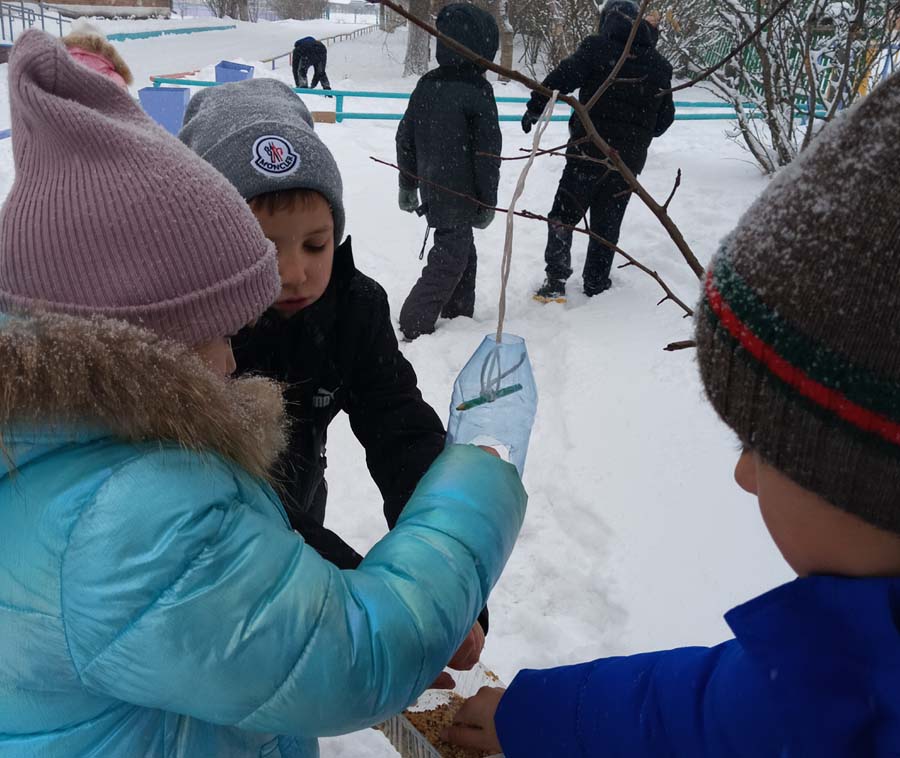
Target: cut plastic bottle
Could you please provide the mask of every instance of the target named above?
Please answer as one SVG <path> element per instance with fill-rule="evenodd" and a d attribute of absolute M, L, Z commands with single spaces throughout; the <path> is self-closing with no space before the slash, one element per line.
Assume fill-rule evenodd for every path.
<path fill-rule="evenodd" d="M 487 336 L 456 379 L 451 403 L 447 440 L 447 444 L 469 444 L 486 438 L 508 447 L 511 461 L 522 477 L 538 401 L 537 389 L 524 338 L 505 333 L 499 344 L 494 335 Z"/>

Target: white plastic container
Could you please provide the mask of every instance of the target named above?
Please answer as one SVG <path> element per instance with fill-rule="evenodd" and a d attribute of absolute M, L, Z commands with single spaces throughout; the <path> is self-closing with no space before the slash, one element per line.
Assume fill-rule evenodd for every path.
<path fill-rule="evenodd" d="M 448 702 L 451 692 L 463 698 L 474 696 L 482 686 L 501 687 L 506 686 L 480 663 L 469 672 L 449 672 L 457 683 L 453 690 L 427 690 L 409 710 L 417 712 L 431 710 Z M 440 753 L 432 746 L 428 740 L 403 714 L 399 714 L 379 727 L 402 758 L 441 758 Z M 488 758 L 504 758 L 499 754 Z"/>

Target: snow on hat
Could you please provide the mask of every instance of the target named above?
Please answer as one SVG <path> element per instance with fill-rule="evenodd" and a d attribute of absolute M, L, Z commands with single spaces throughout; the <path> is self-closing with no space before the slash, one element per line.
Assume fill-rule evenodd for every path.
<path fill-rule="evenodd" d="M 237 331 L 269 307 L 280 291 L 275 247 L 265 239 L 251 211 L 226 180 L 145 115 L 124 89 L 74 62 L 61 43 L 43 32 L 29 30 L 20 37 L 10 56 L 9 78 L 15 182 L 0 216 L 0 311 L 24 312 L 47 311 L 81 316 L 100 315 L 144 326 L 165 336 L 193 346 Z"/>
<path fill-rule="evenodd" d="M 802 486 L 841 508 L 881 528 L 900 533 L 900 218 L 900 75 L 894 75 L 825 129 L 794 163 L 779 174 L 741 220 L 710 265 L 696 322 L 700 369 L 710 401 L 727 424 L 766 461 Z"/>
<path fill-rule="evenodd" d="M 341 175 L 332 154 L 313 131 L 313 120 L 307 107 L 288 85 L 273 79 L 252 79 L 205 89 L 194 96 L 189 104 L 179 138 L 229 179 L 247 201 L 267 193 L 297 189 L 314 190 L 325 197 L 332 209 L 336 241 L 342 241 L 345 221 Z"/>

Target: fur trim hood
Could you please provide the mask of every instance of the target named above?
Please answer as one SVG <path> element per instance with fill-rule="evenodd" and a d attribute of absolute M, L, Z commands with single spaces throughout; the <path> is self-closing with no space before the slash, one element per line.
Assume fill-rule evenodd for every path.
<path fill-rule="evenodd" d="M 109 61 L 114 69 L 122 78 L 128 86 L 133 84 L 133 76 L 130 69 L 115 47 L 102 36 L 98 34 L 86 33 L 72 33 L 62 38 L 62 41 L 68 49 L 78 48 L 87 52 L 102 56 Z"/>
<path fill-rule="evenodd" d="M 0 315 L 0 445 L 3 429 L 22 425 L 48 427 L 71 425 L 98 426 L 129 442 L 168 441 L 196 451 L 214 451 L 258 477 L 267 478 L 269 470 L 285 446 L 286 425 L 281 386 L 261 378 L 225 379 L 212 372 L 195 351 L 124 322 L 96 317 L 88 319 L 55 314 L 21 317 Z"/>

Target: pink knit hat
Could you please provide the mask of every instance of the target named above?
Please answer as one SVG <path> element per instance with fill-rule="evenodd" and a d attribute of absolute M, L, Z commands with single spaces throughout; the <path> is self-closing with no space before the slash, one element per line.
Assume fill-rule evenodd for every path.
<path fill-rule="evenodd" d="M 19 38 L 10 57 L 9 77 L 15 181 L 0 217 L 0 311 L 22 312 L 49 311 L 81 316 L 97 315 L 129 321 L 192 346 L 236 332 L 274 303 L 280 288 L 275 247 L 266 240 L 247 204 L 225 178 L 145 115 L 126 91 L 73 61 L 61 43 L 40 31 L 27 31 Z"/>

